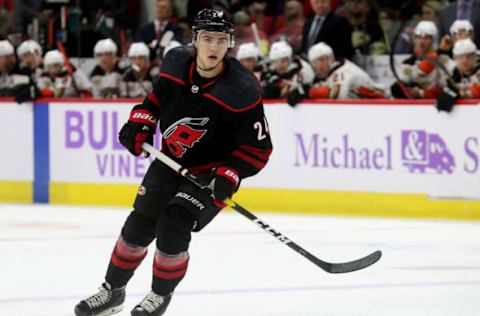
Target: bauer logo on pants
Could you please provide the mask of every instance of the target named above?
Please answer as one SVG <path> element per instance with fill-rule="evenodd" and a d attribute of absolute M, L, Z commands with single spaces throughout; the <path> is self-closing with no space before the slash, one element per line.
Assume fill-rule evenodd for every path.
<path fill-rule="evenodd" d="M 186 193 L 182 192 L 178 192 L 175 196 L 183 199 L 189 202 L 199 209 L 199 210 L 203 210 L 205 207 L 205 205 L 203 204 L 197 199 Z"/>

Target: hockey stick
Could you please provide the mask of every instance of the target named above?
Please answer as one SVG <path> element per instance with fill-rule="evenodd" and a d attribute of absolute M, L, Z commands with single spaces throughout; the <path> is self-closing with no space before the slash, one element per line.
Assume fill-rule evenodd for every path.
<path fill-rule="evenodd" d="M 349 262 L 339 263 L 330 263 L 319 259 L 285 236 L 247 210 L 230 199 L 226 199 L 224 202 L 232 208 L 256 224 L 261 228 L 292 249 L 303 256 L 316 265 L 328 273 L 344 273 L 356 271 L 367 267 L 377 262 L 383 254 L 378 250 L 363 258 Z M 186 169 L 166 155 L 147 143 L 143 143 L 142 146 L 143 150 L 147 152 L 184 177 L 202 189 L 208 186 L 207 185 L 200 183 L 196 177 Z"/>

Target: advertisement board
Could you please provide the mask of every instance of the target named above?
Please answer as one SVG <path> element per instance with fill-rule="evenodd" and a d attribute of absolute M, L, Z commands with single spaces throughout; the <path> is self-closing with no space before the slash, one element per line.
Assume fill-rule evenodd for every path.
<path fill-rule="evenodd" d="M 274 146 L 273 154 L 267 167 L 257 176 L 244 181 L 244 186 L 269 189 L 319 190 L 427 194 L 434 197 L 463 198 L 480 198 L 480 108 L 475 106 L 458 107 L 452 114 L 440 113 L 431 105 L 402 106 L 385 104 L 367 105 L 337 105 L 303 104 L 293 109 L 284 104 L 273 104 L 265 107 Z M 133 157 L 118 142 L 118 131 L 127 119 L 132 104 L 120 103 L 56 103 L 50 106 L 50 165 L 52 182 L 113 183 L 139 184 L 146 171 L 150 161 L 142 157 Z M 154 143 L 159 144 L 159 132 Z"/>
<path fill-rule="evenodd" d="M 266 111 L 274 144 L 274 152 L 267 168 L 257 177 L 244 183 L 264 188 L 276 188 L 342 191 L 426 194 L 433 197 L 480 199 L 480 108 L 476 106 L 457 107 L 452 114 L 440 113 L 431 105 L 402 106 L 377 104 L 373 106 L 363 105 L 338 105 L 304 104 L 293 109 L 285 105 L 280 104 L 275 106 L 268 106 Z"/>
<path fill-rule="evenodd" d="M 50 154 L 51 182 L 58 182 L 137 184 L 139 184 L 149 166 L 150 160 L 142 157 L 133 157 L 118 141 L 118 134 L 121 127 L 128 119 L 130 111 L 134 104 L 108 102 L 104 103 L 55 103 L 50 105 Z M 159 133 L 157 133 L 155 143 L 159 144 Z"/>
<path fill-rule="evenodd" d="M 29 103 L 25 103 L 20 106 L 16 103 L 12 102 L 0 102 L 0 125 L 2 129 L 2 133 L 0 133 L 0 143 L 2 148 L 0 158 L 0 181 L 33 181 L 33 166 L 34 162 L 33 147 L 33 106 Z"/>

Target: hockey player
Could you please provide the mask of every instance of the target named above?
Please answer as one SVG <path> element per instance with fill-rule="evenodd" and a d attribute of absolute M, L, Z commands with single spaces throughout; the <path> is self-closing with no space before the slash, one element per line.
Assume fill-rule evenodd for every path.
<path fill-rule="evenodd" d="M 15 100 L 19 103 L 26 101 L 32 100 L 38 97 L 38 90 L 36 86 L 36 83 L 42 72 L 42 56 L 43 54 L 41 46 L 34 40 L 27 40 L 22 42 L 17 49 L 17 54 L 19 62 L 19 68 L 17 73 L 15 74 L 14 79 L 15 90 L 14 92 Z"/>
<path fill-rule="evenodd" d="M 452 74 L 442 92 L 437 98 L 436 107 L 439 111 L 451 112 L 458 98 L 480 98 L 480 63 L 478 59 L 478 51 L 476 46 L 470 38 L 457 40 L 453 48 L 453 53 L 455 60 L 455 66 L 452 72 Z"/>
<path fill-rule="evenodd" d="M 154 76 L 158 74 L 159 68 L 150 64 L 150 50 L 146 44 L 142 42 L 138 42 L 131 45 L 128 51 L 128 56 L 132 65 L 125 70 L 121 87 L 122 96 L 129 98 L 145 98 L 152 90 L 152 81 Z"/>
<path fill-rule="evenodd" d="M 17 53 L 20 64 L 21 71 L 27 75 L 30 75 L 35 82 L 38 79 L 42 72 L 42 67 L 43 59 L 42 61 L 43 52 L 42 48 L 36 41 L 32 40 L 27 40 L 22 42 L 17 49 Z"/>
<path fill-rule="evenodd" d="M 116 44 L 110 39 L 104 39 L 98 41 L 94 47 L 94 54 L 99 64 L 91 72 L 90 79 L 93 85 L 93 91 L 94 97 L 103 98 L 113 98 L 120 97 L 120 86 L 123 79 L 123 69 L 120 68 L 118 60 L 116 56 L 118 48 Z"/>
<path fill-rule="evenodd" d="M 453 53 L 456 65 L 452 77 L 455 82 L 461 98 L 480 98 L 480 64 L 477 59 L 478 53 L 477 47 L 471 39 L 463 39 L 455 42 L 453 49 Z"/>
<path fill-rule="evenodd" d="M 37 85 L 40 91 L 40 95 L 43 97 L 71 97 L 92 96 L 92 85 L 86 76 L 80 70 L 76 70 L 72 65 L 68 65 L 72 70 L 72 75 L 69 74 L 66 67 L 63 55 L 57 50 L 51 50 L 45 54 L 43 62 L 45 70 L 38 80 Z"/>
<path fill-rule="evenodd" d="M 310 62 L 314 68 L 316 76 L 312 85 L 306 89 L 309 97 L 316 99 L 347 99 L 370 98 L 385 98 L 385 93 L 370 77 L 367 73 L 355 64 L 346 59 L 339 61 L 335 61 L 335 57 L 332 48 L 325 43 L 321 42 L 311 47 L 308 52 L 308 57 Z"/>
<path fill-rule="evenodd" d="M 451 57 L 452 55 L 452 50 L 454 45 L 456 41 L 463 39 L 474 39 L 474 31 L 473 26 L 469 20 L 455 20 L 452 24 L 450 28 L 450 35 L 447 34 L 443 36 L 440 42 L 440 46 L 438 50 L 438 54 L 443 54 L 447 55 Z"/>
<path fill-rule="evenodd" d="M 365 71 L 347 59 L 336 61 L 332 48 L 324 42 L 320 42 L 311 47 L 308 52 L 308 58 L 314 69 L 315 73 L 315 77 L 312 84 L 307 84 L 303 85 L 302 89 L 297 89 L 289 95 L 287 101 L 290 106 L 296 106 L 300 100 L 308 98 L 315 99 L 347 99 L 370 98 L 385 98 L 385 92 L 379 85 L 375 83 Z"/>
<path fill-rule="evenodd" d="M 272 149 L 262 102 L 261 90 L 255 78 L 236 59 L 228 57 L 228 51 L 234 44 L 233 26 L 221 10 L 204 9 L 197 14 L 193 26 L 193 43 L 196 52 L 192 55 L 183 48 L 172 49 L 166 56 L 159 75 L 154 82 L 153 92 L 140 104 L 133 108 L 129 120 L 120 131 L 119 140 L 134 156 L 142 155 L 142 142 L 152 143 L 158 120 L 162 136 L 162 151 L 197 175 L 201 182 L 209 185 L 203 189 L 198 188 L 157 160 L 152 162 L 139 190 L 134 205 L 134 209 L 125 222 L 112 254 L 105 280 L 98 293 L 80 302 L 75 309 L 76 315 L 108 315 L 120 311 L 125 295 L 125 286 L 146 255 L 148 246 L 156 237 L 156 248 L 154 256 L 152 291 L 132 310 L 131 315 L 162 315 L 168 306 L 174 290 L 187 271 L 189 256 L 188 250 L 192 231 L 197 232 L 203 229 L 225 205 L 222 201 L 233 194 L 238 188 L 240 181 L 259 172 L 267 162 Z"/>
<path fill-rule="evenodd" d="M 1 40 L 0 43 L 0 97 L 9 97 L 13 96 L 14 90 L 14 79 L 13 75 L 16 70 L 16 59 L 13 45 L 7 40 Z"/>
<path fill-rule="evenodd" d="M 293 51 L 291 46 L 285 41 L 272 43 L 269 54 L 269 59 L 272 63 L 266 72 L 263 73 L 261 80 L 265 99 L 266 98 L 273 98 L 286 97 L 303 84 L 312 83 L 314 76 L 313 70 L 308 63 L 297 56 L 293 56 Z"/>
<path fill-rule="evenodd" d="M 253 73 L 254 73 L 257 78 L 260 79 L 262 68 L 259 63 L 261 53 L 257 46 L 252 42 L 248 42 L 250 43 L 245 43 L 240 45 L 236 53 L 236 57 L 243 66 Z"/>
<path fill-rule="evenodd" d="M 437 35 L 438 31 L 434 23 L 430 21 L 420 21 L 415 28 L 414 54 L 403 61 L 401 70 L 399 74 L 400 78 L 404 84 L 403 86 L 397 82 L 392 85 L 391 90 L 393 96 L 397 98 L 405 98 L 409 96 L 416 99 L 419 98 L 436 98 L 442 91 L 445 78 L 441 71 L 435 63 L 448 64 L 448 59 L 444 60 L 438 56 L 435 50 Z"/>

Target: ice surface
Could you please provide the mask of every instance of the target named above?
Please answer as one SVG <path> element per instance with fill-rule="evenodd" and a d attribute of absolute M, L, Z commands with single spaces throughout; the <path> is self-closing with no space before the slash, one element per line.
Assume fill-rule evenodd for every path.
<path fill-rule="evenodd" d="M 480 315 L 480 222 L 468 222 L 432 220 L 408 220 L 288 215 L 258 213 L 259 217 L 320 258 L 329 261 L 347 261 L 358 258 L 378 249 L 383 250 L 383 257 L 377 264 L 362 271 L 340 275 L 329 275 L 260 229 L 248 220 L 233 212 L 223 212 L 203 231 L 194 235 L 190 250 L 191 258 L 188 274 L 178 288 L 166 315 L 244 316 L 383 315 L 429 315 Z M 20 205 L 0 204 L 0 316 L 72 315 L 75 304 L 80 300 L 94 293 L 102 281 L 112 249 L 129 209 L 36 205 Z M 149 290 L 151 280 L 152 250 L 127 287 L 127 298 L 123 312 L 117 315 L 127 315 Z"/>

